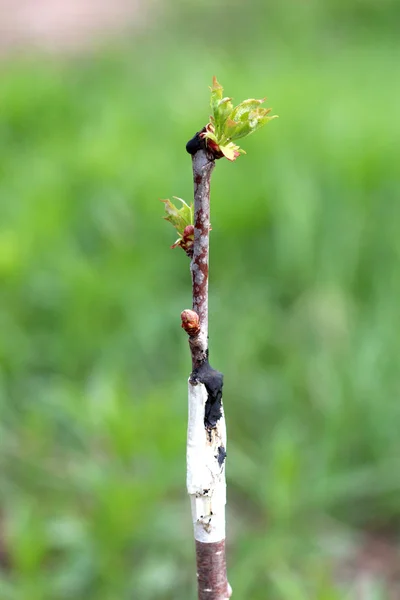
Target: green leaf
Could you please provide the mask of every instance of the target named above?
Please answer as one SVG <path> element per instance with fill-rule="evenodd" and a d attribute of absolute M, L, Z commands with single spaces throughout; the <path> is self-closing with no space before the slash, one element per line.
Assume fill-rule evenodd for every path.
<path fill-rule="evenodd" d="M 224 136 L 227 140 L 231 140 L 237 129 L 237 128 L 241 126 L 239 122 L 232 120 L 231 117 L 225 122 L 224 133 L 223 131 Z"/>
<path fill-rule="evenodd" d="M 233 161 L 242 153 L 246 152 L 238 146 L 231 142 L 229 143 L 224 145 L 220 145 L 219 147 L 221 151 L 228 160 Z"/>
<path fill-rule="evenodd" d="M 214 120 L 216 136 L 222 135 L 223 133 L 225 123 L 232 111 L 233 105 L 230 98 L 226 97 L 221 100 L 218 104 L 214 113 Z"/>
<path fill-rule="evenodd" d="M 234 121 L 243 120 L 247 118 L 248 114 L 255 109 L 256 109 L 265 101 L 265 97 L 264 99 L 249 99 L 244 101 L 238 105 L 234 108 L 230 117 Z M 263 109 L 269 111 L 272 109 Z"/>
<path fill-rule="evenodd" d="M 193 225 L 193 213 L 192 206 L 189 206 L 182 198 L 174 197 L 175 200 L 179 200 L 182 204 L 182 208 L 178 209 L 169 199 L 162 200 L 165 206 L 165 210 L 168 216 L 163 217 L 173 225 L 180 235 L 182 235 L 185 228 L 189 225 Z"/>
<path fill-rule="evenodd" d="M 262 127 L 271 120 L 278 117 L 276 116 L 266 116 L 270 111 L 267 109 L 257 109 L 257 111 L 254 111 L 248 115 L 248 120 L 240 123 L 236 128 L 231 137 L 232 140 L 236 140 L 247 136 L 253 133 Z"/>
<path fill-rule="evenodd" d="M 215 119 L 218 109 L 218 105 L 221 100 L 222 100 L 223 88 L 218 82 L 215 76 L 213 78 L 213 84 L 211 88 L 210 86 L 211 94 L 211 106 L 213 113 Z"/>
<path fill-rule="evenodd" d="M 229 132 L 229 136 L 228 136 L 231 141 L 237 140 L 251 134 L 253 131 L 249 122 L 247 120 L 247 122 L 235 124 L 235 127 L 231 127 L 227 132 L 227 135 Z"/>
<path fill-rule="evenodd" d="M 213 84 L 211 88 L 211 107 L 213 112 L 213 116 L 212 118 L 215 128 L 216 135 L 218 136 L 222 133 L 225 121 L 233 110 L 233 105 L 230 97 L 222 97 L 223 93 L 223 87 L 218 82 L 215 76 L 213 78 Z"/>

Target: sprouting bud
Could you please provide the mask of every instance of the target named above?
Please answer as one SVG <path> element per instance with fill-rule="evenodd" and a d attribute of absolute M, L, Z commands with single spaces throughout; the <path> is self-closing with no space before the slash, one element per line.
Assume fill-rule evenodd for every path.
<path fill-rule="evenodd" d="M 183 232 L 183 237 L 189 238 L 190 236 L 194 236 L 194 227 L 193 225 L 189 225 L 187 226 L 186 226 Z"/>
<path fill-rule="evenodd" d="M 244 150 L 234 143 L 237 140 L 252 134 L 271 120 L 278 117 L 276 115 L 268 116 L 271 111 L 271 108 L 261 108 L 260 106 L 266 99 L 251 99 L 245 100 L 234 108 L 230 97 L 223 97 L 223 88 L 214 76 L 211 91 L 211 107 L 213 113 L 208 124 L 203 131 L 199 133 L 199 137 L 205 140 L 206 145 L 216 158 L 224 156 L 230 161 L 234 161 Z"/>
<path fill-rule="evenodd" d="M 175 197 L 174 198 L 182 203 L 182 207 L 179 209 L 169 200 L 161 200 L 164 203 L 167 216 L 163 218 L 168 221 L 174 226 L 180 236 L 170 248 L 174 248 L 178 246 L 182 248 L 190 258 L 193 256 L 194 231 L 193 220 L 193 206 L 187 205 L 185 201 L 179 198 Z"/>
<path fill-rule="evenodd" d="M 171 246 L 172 249 L 178 246 L 182 248 L 191 259 L 193 255 L 194 233 L 194 225 L 187 225 L 183 231 L 180 238 Z"/>
<path fill-rule="evenodd" d="M 197 335 L 200 331 L 200 325 L 199 318 L 198 314 L 194 311 L 189 309 L 185 309 L 181 314 L 181 319 L 182 327 L 188 335 L 192 337 Z"/>

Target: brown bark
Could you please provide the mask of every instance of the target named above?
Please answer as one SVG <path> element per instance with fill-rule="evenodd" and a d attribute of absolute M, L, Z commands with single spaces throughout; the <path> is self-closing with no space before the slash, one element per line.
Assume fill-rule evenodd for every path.
<path fill-rule="evenodd" d="M 191 263 L 193 309 L 199 316 L 200 332 L 195 336 L 191 336 L 189 340 L 191 351 L 193 369 L 197 368 L 207 359 L 208 353 L 208 285 L 209 251 L 210 205 L 210 181 L 215 162 L 207 153 L 205 149 L 201 148 L 192 156 L 192 161 L 194 185 L 194 236 L 193 255 Z"/>
<path fill-rule="evenodd" d="M 227 581 L 225 551 L 225 539 L 219 542 L 209 543 L 200 542 L 196 540 L 196 555 L 197 567 L 198 589 L 198 600 L 225 600 L 231 597 L 231 591 Z"/>
<path fill-rule="evenodd" d="M 193 156 L 192 160 L 194 183 L 194 240 L 193 257 L 191 265 L 193 292 L 193 310 L 199 315 L 200 325 L 206 333 L 208 329 L 208 273 L 209 249 L 210 205 L 210 178 L 215 165 L 214 160 L 210 160 L 204 150 L 200 150 Z"/>

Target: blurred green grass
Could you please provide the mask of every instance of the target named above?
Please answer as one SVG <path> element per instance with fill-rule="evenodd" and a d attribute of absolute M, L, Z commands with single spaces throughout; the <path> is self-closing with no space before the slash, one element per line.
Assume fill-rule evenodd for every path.
<path fill-rule="evenodd" d="M 12 568 L 4 568 L 0 583 L 1 600 L 90 600 L 195 598 L 194 557 L 189 509 L 185 491 L 186 380 L 191 367 L 186 339 L 180 329 L 179 311 L 190 306 L 189 264 L 183 252 L 168 250 L 175 234 L 163 220 L 160 199 L 177 195 L 189 200 L 192 193 L 190 161 L 184 150 L 185 143 L 208 119 L 209 82 L 215 73 L 235 100 L 266 95 L 280 119 L 242 144 L 249 154 L 233 164 L 219 161 L 213 177 L 210 309 L 211 363 L 225 373 L 225 403 L 228 426 L 228 543 L 230 579 L 237 599 L 332 600 L 355 597 L 351 586 L 337 580 L 334 566 L 352 549 L 361 530 L 388 528 L 397 535 L 400 521 L 399 352 L 399 123 L 398 115 L 400 46 L 387 15 L 373 18 L 373 3 L 357 12 L 352 3 L 286 7 L 268 12 L 263 3 L 251 2 L 245 17 L 235 4 L 228 27 L 221 3 L 218 36 L 206 24 L 210 7 L 181 2 L 179 16 L 172 11 L 162 29 L 155 25 L 129 44 L 77 60 L 17 59 L 1 65 L 0 118 L 0 367 L 0 527 Z M 370 590 L 370 598 L 386 598 L 384 592 Z M 232 42 L 231 30 L 243 35 Z"/>

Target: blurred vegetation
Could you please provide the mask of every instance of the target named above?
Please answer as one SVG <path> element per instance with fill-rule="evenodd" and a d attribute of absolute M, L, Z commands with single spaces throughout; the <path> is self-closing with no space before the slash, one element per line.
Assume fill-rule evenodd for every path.
<path fill-rule="evenodd" d="M 190 159 L 185 152 L 185 142 L 208 120 L 209 84 L 214 73 L 236 100 L 265 95 L 280 119 L 243 144 L 248 153 L 233 164 L 220 160 L 213 176 L 210 303 L 211 364 L 225 373 L 225 403 L 228 426 L 228 552 L 230 580 L 237 600 L 333 600 L 356 597 L 353 585 L 339 578 L 336 567 L 352 553 L 363 530 L 400 530 L 399 263 L 400 122 L 398 116 L 400 43 L 394 26 L 400 10 L 394 1 L 279 3 L 197 3 L 181 0 L 157 23 L 127 44 L 68 62 L 37 57 L 10 60 L 1 64 L 0 117 L 0 499 L 0 547 L 8 551 L 0 581 L 1 600 L 174 600 L 195 598 L 194 555 L 189 508 L 185 489 L 186 381 L 191 366 L 186 337 L 180 329 L 180 311 L 190 306 L 189 262 L 181 250 L 168 250 L 174 239 L 158 199 L 178 195 L 190 201 L 192 190 Z M 387 598 L 383 583 L 371 582 L 368 598 Z"/>

